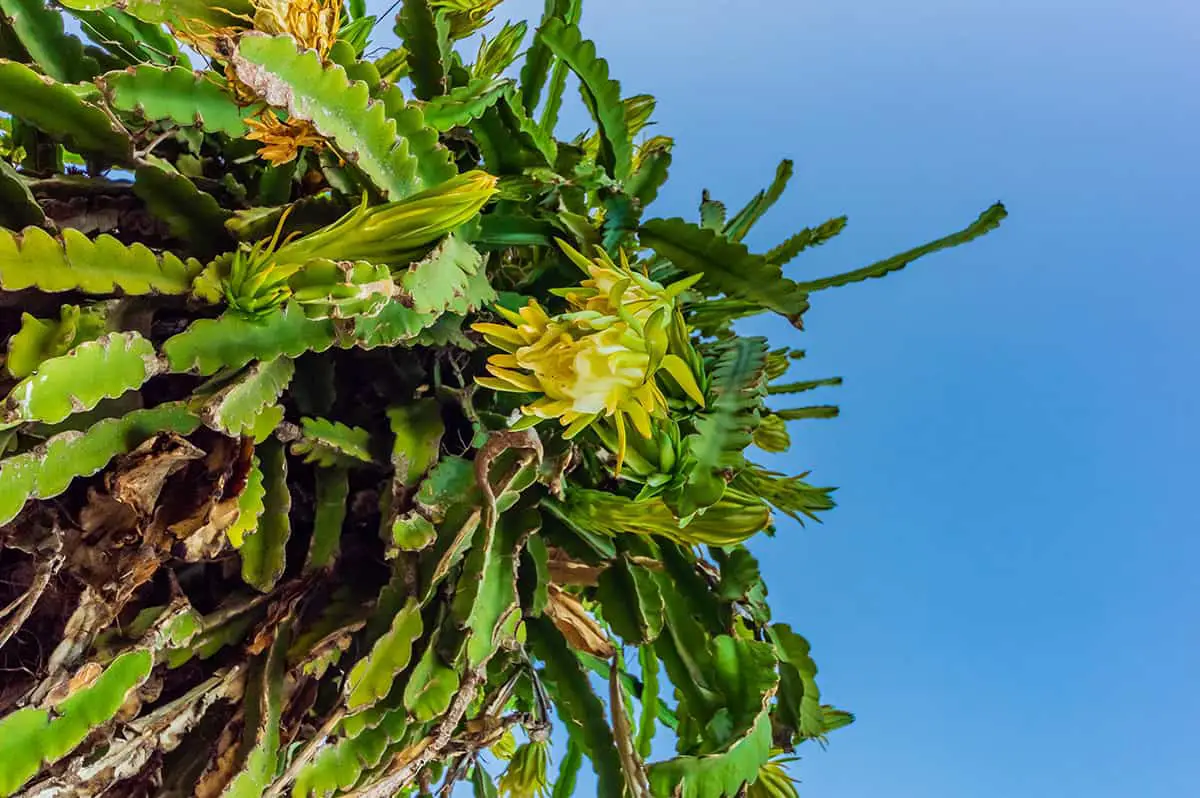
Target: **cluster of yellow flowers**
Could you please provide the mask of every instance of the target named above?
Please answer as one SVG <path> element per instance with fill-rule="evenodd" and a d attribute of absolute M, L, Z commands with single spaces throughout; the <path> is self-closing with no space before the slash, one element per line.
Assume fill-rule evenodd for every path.
<path fill-rule="evenodd" d="M 526 428 L 546 419 L 559 419 L 569 440 L 600 419 L 612 421 L 617 433 L 617 471 L 625 458 L 627 420 L 643 438 L 653 437 L 652 418 L 666 416 L 668 404 L 660 382 L 664 371 L 692 401 L 703 407 L 705 397 L 693 368 L 696 358 L 683 359 L 677 350 L 687 344 L 682 317 L 675 303 L 679 294 L 695 282 L 692 277 L 666 287 L 633 270 L 622 251 L 617 264 L 598 247 L 596 260 L 590 260 L 566 243 L 559 240 L 561 250 L 589 276 L 578 286 L 553 292 L 566 300 L 572 310 L 552 317 L 535 299 L 516 312 L 498 306 L 496 311 L 511 324 L 479 323 L 472 327 L 503 353 L 489 358 L 488 370 L 492 376 L 477 378 L 478 384 L 497 391 L 542 394 L 522 409 L 523 417 L 513 427 Z"/>

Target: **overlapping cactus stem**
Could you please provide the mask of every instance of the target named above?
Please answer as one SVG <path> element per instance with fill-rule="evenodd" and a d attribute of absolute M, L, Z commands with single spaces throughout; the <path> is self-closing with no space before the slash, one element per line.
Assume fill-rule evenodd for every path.
<path fill-rule="evenodd" d="M 338 0 L 252 0 L 253 16 L 237 17 L 245 26 L 216 26 L 204 20 L 185 20 L 173 28 L 180 38 L 210 58 L 225 60 L 224 70 L 229 90 L 239 105 L 250 106 L 261 101 L 256 91 L 239 79 L 229 57 L 239 36 L 251 30 L 270 35 L 290 35 L 300 48 L 315 51 L 323 63 L 327 63 L 330 51 L 336 42 L 341 23 L 342 3 Z M 267 107 L 246 121 L 251 130 L 245 138 L 262 143 L 259 156 L 275 167 L 293 161 L 303 148 L 318 150 L 326 146 L 326 142 L 310 121 L 291 117 L 282 120 L 274 109 Z"/>

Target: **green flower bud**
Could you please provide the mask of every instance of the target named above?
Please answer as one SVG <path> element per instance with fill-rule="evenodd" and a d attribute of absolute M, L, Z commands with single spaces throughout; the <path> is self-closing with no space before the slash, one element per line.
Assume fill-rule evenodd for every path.
<path fill-rule="evenodd" d="M 500 795 L 512 798 L 542 798 L 548 794 L 548 755 L 549 743 L 545 741 L 527 743 L 517 748 L 498 784 Z"/>
<path fill-rule="evenodd" d="M 370 208 L 364 204 L 327 227 L 284 245 L 276 253 L 276 261 L 302 263 L 317 259 L 337 261 L 363 261 L 394 266 L 405 266 L 444 236 L 474 218 L 496 192 L 496 178 L 481 171 L 473 171 L 455 177 L 436 187 L 401 200 Z"/>

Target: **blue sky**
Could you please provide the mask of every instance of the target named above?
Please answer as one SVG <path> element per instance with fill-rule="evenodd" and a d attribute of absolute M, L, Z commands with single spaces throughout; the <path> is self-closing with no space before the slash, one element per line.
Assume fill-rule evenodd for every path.
<path fill-rule="evenodd" d="M 659 97 L 658 131 L 677 137 L 672 178 L 654 212 L 693 217 L 702 187 L 734 206 L 765 184 L 782 156 L 797 161 L 794 185 L 749 242 L 765 249 L 803 226 L 846 212 L 851 223 L 841 238 L 788 267 L 799 278 L 855 267 L 958 228 L 999 198 L 1012 213 L 1003 229 L 970 246 L 929 258 L 905 273 L 815 296 L 803 335 L 772 322 L 753 326 L 810 353 L 796 375 L 846 377 L 845 385 L 820 396 L 843 407 L 841 419 L 795 426 L 793 452 L 772 464 L 841 486 L 838 508 L 823 526 L 792 527 L 754 547 L 762 559 L 777 616 L 810 637 L 827 699 L 858 712 L 859 722 L 801 761 L 802 795 L 827 798 L 1160 797 L 1200 794 L 1200 642 L 1200 547 L 1196 487 L 1198 358 L 1193 324 L 1200 236 L 1200 167 L 1195 136 L 1200 122 L 1200 8 L 1191 0 L 907 0 L 590 0 L 582 23 L 630 94 L 649 91 Z M 498 17 L 537 19 L 542 0 L 507 0 Z M 565 116 L 572 131 L 587 125 L 580 107 Z"/>

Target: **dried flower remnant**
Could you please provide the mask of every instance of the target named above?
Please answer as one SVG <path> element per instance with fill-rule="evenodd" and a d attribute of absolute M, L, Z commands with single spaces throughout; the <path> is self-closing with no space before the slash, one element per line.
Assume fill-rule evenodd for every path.
<path fill-rule="evenodd" d="M 248 119 L 247 124 L 252 130 L 245 136 L 248 140 L 260 142 L 263 146 L 259 149 L 259 156 L 274 166 L 280 166 L 291 162 L 297 158 L 303 148 L 307 147 L 317 150 L 324 148 L 325 140 L 309 121 L 290 118 L 281 121 L 272 110 L 266 110 L 256 118 Z"/>

